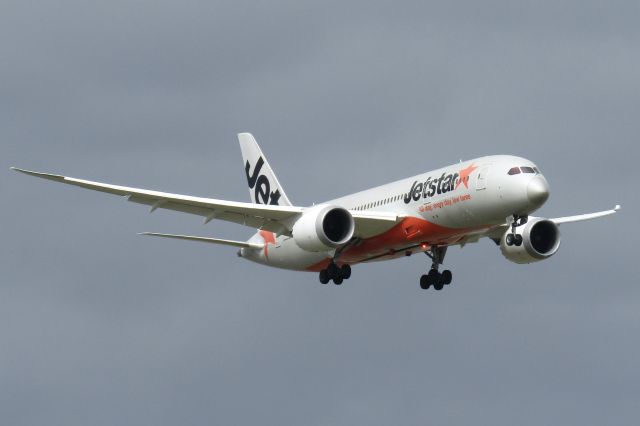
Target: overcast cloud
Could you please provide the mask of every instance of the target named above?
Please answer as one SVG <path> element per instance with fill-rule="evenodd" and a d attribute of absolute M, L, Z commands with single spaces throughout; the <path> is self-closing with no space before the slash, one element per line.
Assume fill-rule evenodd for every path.
<path fill-rule="evenodd" d="M 636 257 L 640 118 L 640 5 L 637 1 L 247 2 L 118 0 L 90 1 L 0 1 L 0 220 L 4 244 L 0 244 L 0 418 L 4 425 L 352 424 L 632 425 L 640 418 L 640 290 Z M 454 271 L 454 283 L 441 292 L 419 290 L 418 278 L 429 265 L 425 256 L 354 267 L 353 278 L 340 287 L 319 285 L 316 275 L 269 269 L 237 259 L 234 249 L 139 237 L 141 231 L 173 232 L 244 239 L 252 230 L 214 221 L 205 226 L 193 216 L 149 210 L 115 197 L 29 178 L 7 170 L 12 165 L 119 184 L 242 201 L 249 201 L 236 133 L 253 132 L 294 203 L 306 205 L 480 155 L 510 153 L 535 160 L 550 182 L 553 195 L 539 214 L 552 217 L 624 206 L 619 216 L 563 227 L 561 251 L 548 261 L 523 267 L 507 262 L 490 240 L 449 251 L 445 264 Z"/>

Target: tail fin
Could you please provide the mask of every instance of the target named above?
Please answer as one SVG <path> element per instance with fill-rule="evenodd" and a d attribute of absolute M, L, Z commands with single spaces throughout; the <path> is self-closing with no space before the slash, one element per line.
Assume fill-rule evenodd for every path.
<path fill-rule="evenodd" d="M 276 176 L 253 136 L 249 133 L 239 133 L 238 137 L 245 167 L 245 171 L 250 193 L 251 200 L 257 204 L 266 204 L 288 206 L 292 205 L 285 193 Z"/>

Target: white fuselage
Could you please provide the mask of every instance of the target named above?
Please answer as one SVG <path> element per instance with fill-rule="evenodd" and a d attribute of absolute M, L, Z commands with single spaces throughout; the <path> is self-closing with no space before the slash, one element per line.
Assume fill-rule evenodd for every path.
<path fill-rule="evenodd" d="M 527 215 L 540 207 L 548 197 L 548 182 L 532 162 L 521 157 L 500 155 L 483 157 L 463 162 L 322 203 L 342 207 L 352 211 L 387 211 L 401 214 L 407 218 L 391 229 L 370 232 L 340 254 L 340 262 L 352 264 L 375 260 L 387 260 L 424 250 L 430 246 L 444 244 L 456 244 L 495 225 L 504 224 L 507 218 L 513 215 Z M 250 242 L 264 244 L 264 249 L 241 249 L 240 254 L 243 258 L 269 266 L 288 269 L 316 271 L 326 266 L 333 257 L 335 251 L 309 252 L 299 247 L 292 237 L 260 231 L 251 238 Z M 508 174 L 513 168 L 520 168 L 517 173 Z"/>

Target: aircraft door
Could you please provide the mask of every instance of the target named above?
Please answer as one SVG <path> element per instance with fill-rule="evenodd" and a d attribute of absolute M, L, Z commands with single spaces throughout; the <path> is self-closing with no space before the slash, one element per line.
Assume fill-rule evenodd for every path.
<path fill-rule="evenodd" d="M 489 170 L 489 166 L 483 166 L 480 170 L 477 176 L 476 186 L 476 190 L 478 191 L 486 189 L 487 185 L 487 177 Z"/>

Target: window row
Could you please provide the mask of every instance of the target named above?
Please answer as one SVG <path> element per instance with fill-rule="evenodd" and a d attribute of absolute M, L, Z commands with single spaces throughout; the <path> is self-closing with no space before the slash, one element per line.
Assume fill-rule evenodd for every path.
<path fill-rule="evenodd" d="M 380 200 L 355 207 L 354 210 L 365 210 L 369 209 L 400 200 L 404 197 L 404 194 L 400 194 L 393 197 L 385 198 L 387 199 Z"/>

